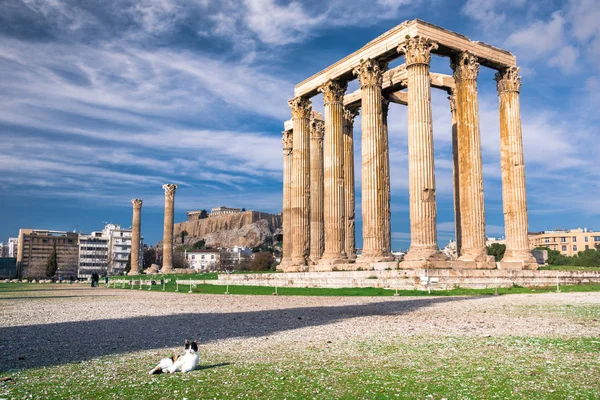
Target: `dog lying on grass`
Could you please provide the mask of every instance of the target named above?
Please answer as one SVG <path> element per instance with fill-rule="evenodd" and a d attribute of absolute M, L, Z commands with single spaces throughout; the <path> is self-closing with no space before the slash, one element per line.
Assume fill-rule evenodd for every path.
<path fill-rule="evenodd" d="M 194 370 L 199 365 L 198 344 L 197 339 L 190 343 L 186 338 L 184 342 L 185 347 L 185 351 L 184 355 L 176 355 L 172 357 L 163 359 L 149 372 L 151 375 L 164 373 L 185 372 L 189 372 Z"/>

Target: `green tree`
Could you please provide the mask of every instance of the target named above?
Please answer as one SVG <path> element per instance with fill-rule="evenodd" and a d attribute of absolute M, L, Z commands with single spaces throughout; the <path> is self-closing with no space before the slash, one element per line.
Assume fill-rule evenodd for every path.
<path fill-rule="evenodd" d="M 125 273 L 128 274 L 130 272 L 131 268 L 131 251 L 128 256 L 127 265 L 126 263 Z"/>
<path fill-rule="evenodd" d="M 185 241 L 185 236 L 189 235 L 187 234 L 189 233 L 185 230 L 183 230 L 180 235 L 181 235 L 181 243 L 183 244 Z"/>
<path fill-rule="evenodd" d="M 202 239 L 198 241 L 193 244 L 192 249 L 201 249 L 205 248 L 205 245 L 206 243 L 204 239 Z"/>
<path fill-rule="evenodd" d="M 47 260 L 46 265 L 46 277 L 51 278 L 55 275 L 58 268 L 58 262 L 57 255 L 56 242 L 54 242 L 52 251 Z"/>
<path fill-rule="evenodd" d="M 487 254 L 490 255 L 494 256 L 496 261 L 501 261 L 504 256 L 504 254 L 506 250 L 506 244 L 494 243 L 487 247 Z"/>
<path fill-rule="evenodd" d="M 264 252 L 262 251 L 254 254 L 254 258 L 250 264 L 249 269 L 253 271 L 266 271 L 271 270 L 275 263 L 275 260 L 273 256 L 270 252 Z"/>
<path fill-rule="evenodd" d="M 156 258 L 156 249 L 155 249 L 151 247 L 145 247 L 143 254 L 143 264 L 144 262 L 143 268 L 149 268 L 153 263 L 157 263 Z"/>
<path fill-rule="evenodd" d="M 208 218 L 208 214 L 206 210 L 204 209 L 200 211 L 199 219 L 204 219 Z"/>
<path fill-rule="evenodd" d="M 585 267 L 596 267 L 600 266 L 600 252 L 594 249 L 587 249 L 577 253 L 577 255 L 573 256 L 571 265 L 575 265 Z"/>

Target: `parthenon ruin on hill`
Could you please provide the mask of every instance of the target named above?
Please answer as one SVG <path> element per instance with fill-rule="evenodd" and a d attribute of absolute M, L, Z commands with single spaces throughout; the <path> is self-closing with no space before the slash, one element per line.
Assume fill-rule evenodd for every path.
<path fill-rule="evenodd" d="M 289 102 L 293 119 L 284 123 L 283 142 L 284 173 L 283 186 L 283 256 L 281 267 L 284 271 L 328 271 L 333 269 L 382 268 L 391 267 L 390 178 L 387 118 L 389 102 L 408 105 L 408 148 L 411 246 L 402 263 L 402 268 L 507 269 L 536 269 L 537 265 L 529 249 L 527 212 L 519 95 L 521 82 L 515 56 L 506 51 L 416 19 L 402 23 L 351 54 L 295 86 L 294 97 Z M 480 66 L 495 69 L 499 102 L 503 207 L 505 222 L 506 252 L 502 261 L 486 255 L 484 198 L 477 89 L 477 79 Z M 447 91 L 452 115 L 452 130 L 455 216 L 459 260 L 447 260 L 438 248 L 436 228 L 436 196 L 431 99 L 431 87 Z M 362 218 L 363 252 L 358 258 L 355 249 L 355 227 L 353 121 L 360 111 L 362 115 Z M 453 76 L 430 72 L 431 54 L 449 58 Z M 324 99 L 324 117 L 311 109 L 310 98 L 321 92 Z M 346 94 L 347 82 L 359 78 L 360 90 Z M 404 56 L 404 64 L 388 70 L 389 61 Z"/>

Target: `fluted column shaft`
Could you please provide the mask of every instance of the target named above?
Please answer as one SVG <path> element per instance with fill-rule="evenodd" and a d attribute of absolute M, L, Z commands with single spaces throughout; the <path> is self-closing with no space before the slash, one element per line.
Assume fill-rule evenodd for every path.
<path fill-rule="evenodd" d="M 131 252 L 130 263 L 131 263 L 130 268 L 129 275 L 135 275 L 139 274 L 139 258 L 140 254 L 141 232 L 141 216 L 142 200 L 138 199 L 133 199 L 132 202 L 133 207 L 132 226 Z"/>
<path fill-rule="evenodd" d="M 324 249 L 324 202 L 323 157 L 323 139 L 325 126 L 322 120 L 315 118 L 317 113 L 313 111 L 313 117 L 310 122 L 310 186 L 311 190 L 310 197 L 310 259 L 312 263 L 316 263 L 321 259 Z"/>
<path fill-rule="evenodd" d="M 384 193 L 388 192 L 386 180 L 382 173 L 385 165 L 385 147 L 387 142 L 382 119 L 382 75 L 387 65 L 370 59 L 362 61 L 360 66 L 354 70 L 354 74 L 358 75 L 361 87 L 362 121 L 362 206 L 363 228 L 363 260 L 368 261 L 382 261 L 391 259 L 389 244 L 390 240 L 386 236 L 386 228 L 390 223 L 384 220 L 389 217 L 385 210 L 386 199 Z"/>
<path fill-rule="evenodd" d="M 345 251 L 347 256 L 350 261 L 356 259 L 355 219 L 355 187 L 354 164 L 354 152 L 353 129 L 354 119 L 358 113 L 358 108 L 349 109 L 344 108 L 344 132 L 343 137 L 344 159 L 344 179 L 345 201 Z"/>
<path fill-rule="evenodd" d="M 462 237 L 460 260 L 465 261 L 487 261 L 487 256 L 485 242 L 486 238 L 485 225 L 484 196 L 480 131 L 478 109 L 477 80 L 479 65 L 475 57 L 466 51 L 453 58 L 451 66 L 454 72 L 457 113 L 457 136 L 459 176 L 460 185 L 459 189 L 461 229 Z"/>
<path fill-rule="evenodd" d="M 163 259 L 162 270 L 164 273 L 173 271 L 172 259 L 173 255 L 173 242 L 174 220 L 174 203 L 175 193 L 178 185 L 174 184 L 166 184 L 162 186 L 165 191 L 164 227 L 163 240 Z"/>
<path fill-rule="evenodd" d="M 454 206 L 455 228 L 456 247 L 457 255 L 460 254 L 461 250 L 462 238 L 460 212 L 460 202 L 459 191 L 460 183 L 458 171 L 459 171 L 458 150 L 457 125 L 456 106 L 456 96 L 453 90 L 449 97 L 451 113 L 452 129 L 452 150 L 453 172 L 453 192 Z"/>
<path fill-rule="evenodd" d="M 522 262 L 536 267 L 536 262 L 530 251 L 528 235 L 528 220 L 526 196 L 526 182 L 525 178 L 519 92 L 521 83 L 518 68 L 514 67 L 497 73 L 496 77 L 500 108 L 500 139 L 502 182 L 502 191 L 505 227 L 506 251 L 502 261 L 509 262 Z"/>
<path fill-rule="evenodd" d="M 408 146 L 411 243 L 410 248 L 404 259 L 408 261 L 425 261 L 438 252 L 436 224 L 437 213 L 436 204 L 436 192 L 434 168 L 434 150 L 432 124 L 430 66 L 431 50 L 437 49 L 437 45 L 421 38 L 407 38 L 404 43 L 399 46 L 398 50 L 405 55 L 408 83 Z"/>
<path fill-rule="evenodd" d="M 342 263 L 347 261 L 345 249 L 345 209 L 343 134 L 344 125 L 343 114 L 343 97 L 348 84 L 330 80 L 318 89 L 323 93 L 324 101 L 325 134 L 324 147 L 324 210 L 325 232 L 325 248 L 322 263 Z"/>
<path fill-rule="evenodd" d="M 383 157 L 383 163 L 381 173 L 383 180 L 383 184 L 384 192 L 382 193 L 383 197 L 383 224 L 384 222 L 383 231 L 384 248 L 389 250 L 391 253 L 391 196 L 390 173 L 388 126 L 387 121 L 390 101 L 382 97 L 382 115 L 383 137 L 384 143 L 383 148 L 384 152 Z"/>
<path fill-rule="evenodd" d="M 292 171 L 293 130 L 282 132 L 283 158 L 283 210 L 282 214 L 283 234 L 283 251 L 281 264 L 285 265 L 289 263 L 291 259 L 292 249 L 291 209 L 291 193 Z"/>
<path fill-rule="evenodd" d="M 309 256 L 310 236 L 310 218 L 309 214 L 310 188 L 310 130 L 309 123 L 310 119 L 311 103 L 306 99 L 299 97 L 289 101 L 292 112 L 293 128 L 292 179 L 291 221 L 292 231 L 292 264 L 299 267 L 306 265 Z"/>

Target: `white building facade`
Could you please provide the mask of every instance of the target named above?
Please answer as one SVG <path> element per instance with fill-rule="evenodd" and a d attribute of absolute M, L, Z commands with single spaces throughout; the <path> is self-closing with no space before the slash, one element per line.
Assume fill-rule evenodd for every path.
<path fill-rule="evenodd" d="M 188 262 L 190 268 L 199 271 L 210 271 L 215 269 L 219 262 L 220 258 L 220 251 L 216 249 L 203 249 L 201 250 L 194 250 L 186 252 L 186 259 Z"/>
<path fill-rule="evenodd" d="M 77 277 L 81 279 L 89 279 L 94 272 L 101 276 L 107 274 L 109 270 L 109 238 L 103 235 L 104 232 L 93 232 L 89 235 L 79 235 L 79 265 Z"/>
<path fill-rule="evenodd" d="M 16 258 L 17 257 L 18 247 L 18 238 L 12 237 L 11 236 L 8 240 L 8 257 L 12 257 Z"/>

